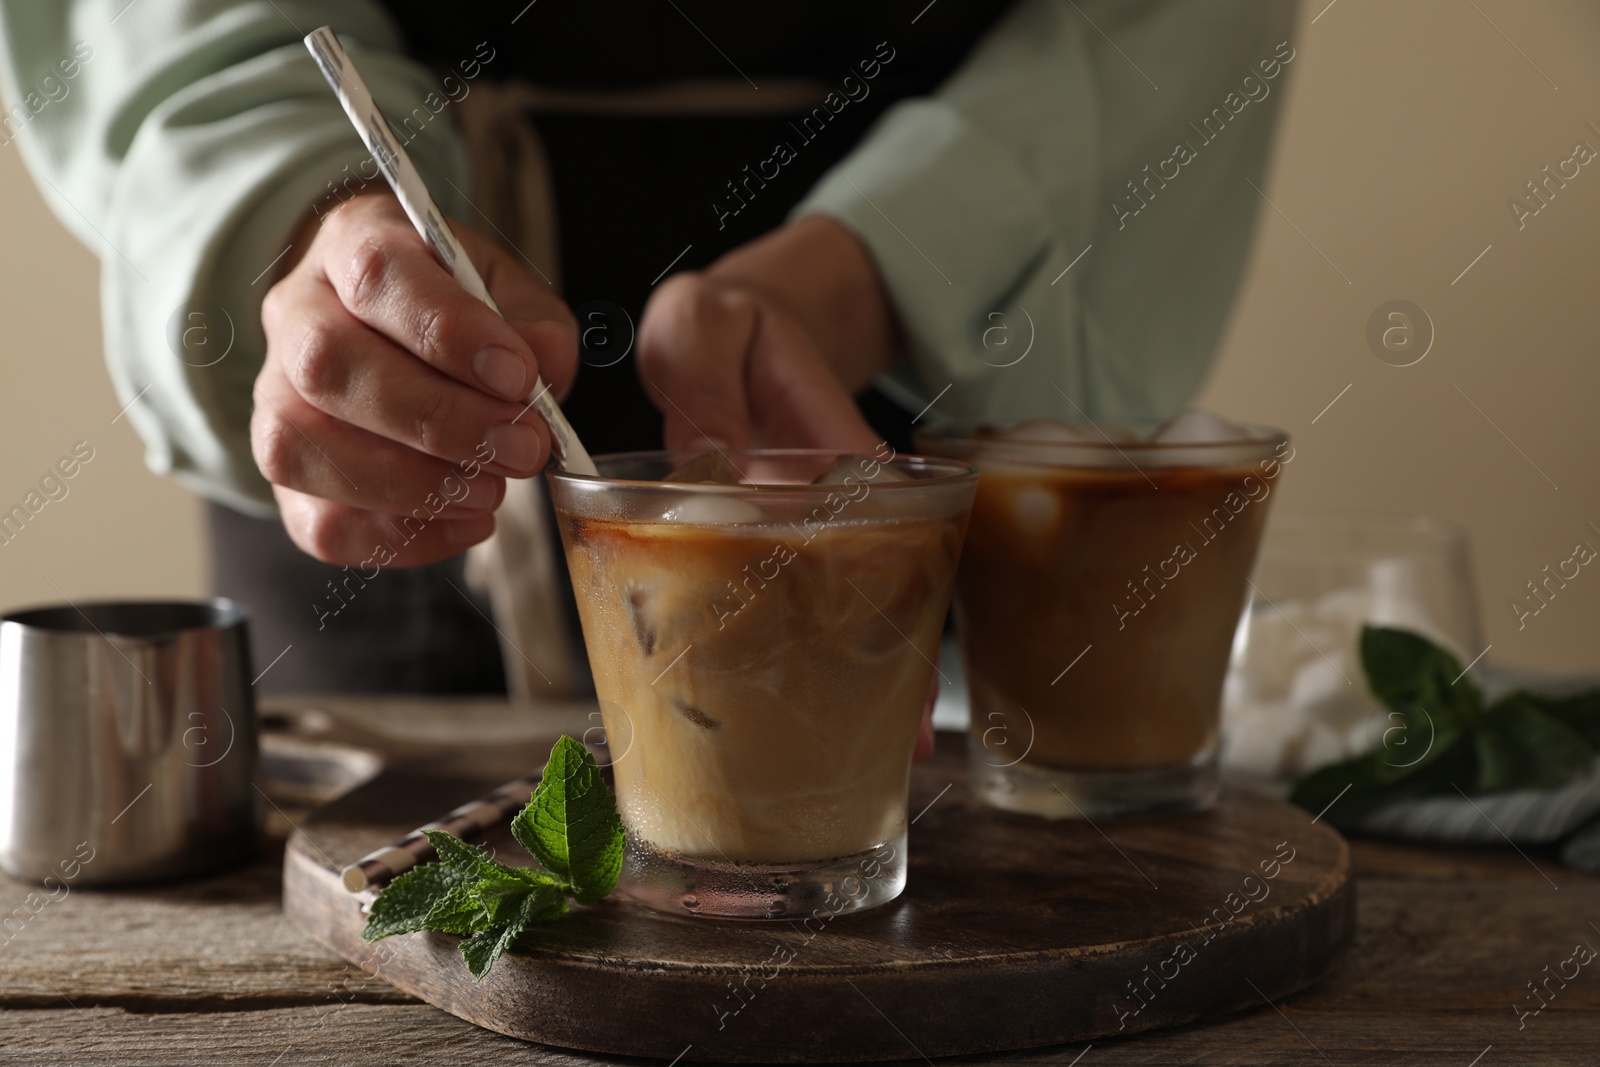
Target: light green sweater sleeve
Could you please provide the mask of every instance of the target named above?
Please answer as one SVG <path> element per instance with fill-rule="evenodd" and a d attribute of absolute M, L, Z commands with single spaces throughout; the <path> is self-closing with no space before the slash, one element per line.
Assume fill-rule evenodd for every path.
<path fill-rule="evenodd" d="M 440 76 L 401 56 L 398 33 L 376 3 L 355 0 L 0 0 L 0 93 L 8 110 L 0 120 L 0 150 L 20 150 L 55 214 L 100 257 L 106 358 L 118 393 L 146 446 L 148 465 L 215 499 L 255 514 L 273 514 L 273 495 L 252 460 L 249 437 L 253 384 L 266 350 L 258 309 L 291 236 L 311 207 L 338 186 L 353 190 L 374 168 L 302 43 L 303 32 L 331 23 L 346 43 L 385 113 L 415 135 L 401 138 L 448 211 L 461 212 L 464 204 L 452 187 L 467 187 L 465 154 L 444 110 Z"/>
<path fill-rule="evenodd" d="M 1287 43 L 1294 5 L 1276 0 L 1126 3 L 1121 0 L 1021 0 L 934 96 L 901 102 L 883 117 L 854 152 L 822 179 L 794 212 L 831 214 L 859 234 L 873 256 L 907 330 L 913 358 L 879 384 L 915 412 L 937 398 L 937 410 L 951 416 L 1159 418 L 1181 409 L 1204 382 L 1248 254 L 1271 137 L 1294 49 Z"/>

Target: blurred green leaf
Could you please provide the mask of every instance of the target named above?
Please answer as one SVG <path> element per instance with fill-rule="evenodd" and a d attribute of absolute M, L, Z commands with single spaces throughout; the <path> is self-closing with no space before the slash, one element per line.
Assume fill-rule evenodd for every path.
<path fill-rule="evenodd" d="M 1521 699 L 1529 702 L 1560 720 L 1582 735 L 1594 746 L 1600 747 L 1600 688 L 1563 696 L 1547 696 L 1520 690 L 1511 694 L 1501 700 Z"/>
<path fill-rule="evenodd" d="M 1474 726 L 1483 703 L 1482 693 L 1471 679 L 1463 675 L 1459 662 L 1448 652 L 1417 633 L 1394 628 L 1363 626 L 1360 642 L 1361 659 L 1369 687 L 1377 698 L 1392 710 L 1409 715 L 1419 706 L 1427 709 L 1438 725 L 1450 724 L 1466 730 Z"/>
<path fill-rule="evenodd" d="M 1478 760 L 1477 789 L 1482 792 L 1532 788 L 1554 788 L 1562 785 L 1591 765 L 1595 754 L 1594 748 L 1584 736 L 1525 696 L 1515 694 L 1494 705 L 1486 715 L 1482 726 L 1474 738 Z"/>
<path fill-rule="evenodd" d="M 1290 800 L 1339 824 L 1351 824 L 1389 804 L 1428 796 L 1558 787 L 1593 766 L 1600 739 L 1600 689 L 1557 698 L 1520 691 L 1506 696 L 1485 710 L 1483 693 L 1451 654 L 1419 634 L 1396 628 L 1365 626 L 1360 639 L 1361 658 L 1369 689 L 1390 710 L 1389 725 L 1375 749 L 1354 758 L 1316 769 L 1296 781 Z"/>

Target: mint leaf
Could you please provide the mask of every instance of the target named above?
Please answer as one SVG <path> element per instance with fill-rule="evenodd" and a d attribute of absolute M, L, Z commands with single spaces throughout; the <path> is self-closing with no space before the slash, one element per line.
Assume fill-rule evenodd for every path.
<path fill-rule="evenodd" d="M 1520 691 L 1509 695 L 1501 700 L 1519 699 L 1530 702 L 1537 707 L 1560 720 L 1582 735 L 1593 745 L 1600 749 L 1600 688 L 1563 696 L 1546 696 Z"/>
<path fill-rule="evenodd" d="M 499 958 L 533 922 L 555 917 L 565 912 L 566 908 L 562 892 L 551 884 L 527 889 L 517 903 L 515 910 L 504 919 L 465 939 L 461 945 L 461 954 L 474 978 L 480 981 Z"/>
<path fill-rule="evenodd" d="M 440 859 L 399 875 L 375 898 L 363 936 L 368 942 L 396 934 L 428 930 L 464 936 L 460 951 L 475 979 L 481 979 L 508 948 L 526 935 L 533 924 L 560 918 L 569 911 L 567 896 L 593 905 L 614 888 L 622 860 L 624 836 L 615 802 L 593 759 L 579 743 L 565 736 L 559 739 L 531 800 L 513 821 L 513 835 L 546 869 L 512 866 L 494 859 L 483 849 L 438 829 L 423 830 Z"/>
<path fill-rule="evenodd" d="M 1327 811 L 1329 820 L 1337 822 L 1340 816 L 1348 816 L 1364 797 L 1386 782 L 1380 753 L 1369 753 L 1358 757 L 1321 767 L 1301 777 L 1296 782 L 1290 796 L 1291 802 L 1313 812 Z M 1341 804 L 1336 813 L 1328 807 L 1337 801 Z"/>
<path fill-rule="evenodd" d="M 532 878 L 506 878 L 496 875 L 480 880 L 469 889 L 473 897 L 486 912 L 488 925 L 499 923 L 513 916 L 524 898 L 529 892 L 542 893 L 547 890 L 553 891 L 563 914 L 566 909 L 564 891 L 566 887 L 558 883 L 546 872 L 520 869 L 528 871 Z"/>
<path fill-rule="evenodd" d="M 1517 691 L 1485 709 L 1483 695 L 1452 655 L 1417 633 L 1367 625 L 1361 635 L 1362 664 L 1372 693 L 1393 711 L 1380 747 L 1359 757 L 1316 770 L 1297 781 L 1290 799 L 1311 811 L 1322 811 L 1339 798 L 1327 817 L 1334 823 L 1351 824 L 1377 808 L 1403 800 L 1470 790 L 1479 793 L 1514 789 L 1558 787 L 1593 765 L 1600 742 L 1600 690 L 1558 698 Z"/>
<path fill-rule="evenodd" d="M 482 980 L 493 965 L 521 932 L 521 928 L 511 922 L 505 922 L 488 928 L 463 940 L 460 947 L 461 954 L 475 980 Z"/>
<path fill-rule="evenodd" d="M 529 867 L 514 867 L 494 859 L 480 846 L 469 844 L 444 831 L 436 830 L 423 830 L 441 857 L 441 861 L 470 878 L 479 880 L 490 879 L 529 885 L 555 884 L 548 874 Z"/>
<path fill-rule="evenodd" d="M 516 838 L 547 870 L 565 882 L 578 903 L 593 904 L 614 889 L 623 858 L 624 837 L 614 798 L 609 791 L 591 754 L 577 741 L 565 735 L 558 740 L 528 805 L 513 819 L 512 832 Z"/>
<path fill-rule="evenodd" d="M 1378 780 L 1389 784 L 1417 775 L 1435 761 L 1443 759 L 1462 738 L 1469 736 L 1472 724 L 1482 718 L 1477 708 L 1452 710 L 1436 698 L 1433 703 L 1443 709 L 1438 714 L 1419 703 L 1409 712 L 1390 711 L 1389 719 L 1390 725 L 1380 737 L 1379 748 L 1375 753 L 1383 767 Z"/>
<path fill-rule="evenodd" d="M 470 934 L 481 928 L 489 921 L 486 909 L 474 896 L 470 885 L 457 885 L 450 888 L 443 896 L 438 898 L 424 920 L 423 928 L 440 932 L 462 935 Z"/>
<path fill-rule="evenodd" d="M 1459 662 L 1448 652 L 1417 633 L 1393 628 L 1363 626 L 1360 642 L 1361 659 L 1370 689 L 1388 708 L 1411 716 L 1419 706 L 1426 709 L 1438 726 L 1446 723 L 1468 729 L 1474 726 L 1483 703 L 1482 694 L 1472 679 L 1463 675 Z"/>
<path fill-rule="evenodd" d="M 1454 793 L 1456 783 L 1466 787 L 1472 783 L 1477 769 L 1472 746 L 1459 733 L 1452 740 L 1436 743 L 1428 758 L 1411 767 L 1394 767 L 1390 752 L 1382 748 L 1355 758 L 1317 769 L 1297 781 L 1289 799 L 1312 813 L 1325 812 L 1325 818 L 1336 825 L 1351 825 L 1373 810 L 1395 802 L 1425 796 Z"/>
<path fill-rule="evenodd" d="M 1548 788 L 1560 786 L 1592 764 L 1596 751 L 1585 736 L 1523 694 L 1512 694 L 1491 707 L 1474 739 L 1478 758 L 1477 789 L 1484 792 L 1524 788 Z"/>
<path fill-rule="evenodd" d="M 369 942 L 397 934 L 429 929 L 428 919 L 436 903 L 455 891 L 463 888 L 468 880 L 461 872 L 444 864 L 430 863 L 403 873 L 392 880 L 373 903 L 362 938 Z"/>
<path fill-rule="evenodd" d="M 1435 755 L 1369 794 L 1366 799 L 1374 807 L 1405 800 L 1438 795 L 1456 795 L 1457 786 L 1464 790 L 1471 786 L 1476 765 L 1473 747 L 1466 734 L 1458 734 L 1452 742 L 1436 744 Z"/>
<path fill-rule="evenodd" d="M 469 877 L 478 878 L 494 873 L 508 872 L 510 868 L 491 858 L 480 846 L 469 844 L 442 830 L 426 829 L 422 831 L 438 854 L 441 862 Z"/>
<path fill-rule="evenodd" d="M 1308 810 L 1321 811 L 1340 798 L 1328 817 L 1335 824 L 1350 824 L 1373 810 L 1395 801 L 1453 791 L 1456 782 L 1466 786 L 1475 782 L 1477 767 L 1472 744 L 1467 741 L 1482 720 L 1482 695 L 1474 683 L 1463 675 L 1455 657 L 1419 634 L 1394 628 L 1363 626 L 1360 641 L 1361 660 L 1370 691 L 1392 711 L 1378 747 L 1362 756 L 1316 770 L 1297 781 L 1290 799 Z"/>

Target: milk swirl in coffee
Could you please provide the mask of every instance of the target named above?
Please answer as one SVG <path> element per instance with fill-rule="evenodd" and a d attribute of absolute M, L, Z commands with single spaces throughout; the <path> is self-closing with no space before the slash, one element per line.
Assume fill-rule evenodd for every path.
<path fill-rule="evenodd" d="M 648 504 L 619 506 L 604 494 L 556 492 L 562 535 L 614 764 L 615 792 L 633 845 L 677 857 L 738 864 L 802 864 L 861 854 L 903 834 L 910 758 L 933 672 L 970 502 L 971 480 L 939 486 L 867 457 L 808 459 L 807 480 L 821 466 L 823 485 L 710 487 L 679 494 L 667 483 L 651 487 Z M 728 474 L 709 458 L 675 475 L 685 482 L 720 481 Z M 743 462 L 745 475 L 773 477 Z"/>

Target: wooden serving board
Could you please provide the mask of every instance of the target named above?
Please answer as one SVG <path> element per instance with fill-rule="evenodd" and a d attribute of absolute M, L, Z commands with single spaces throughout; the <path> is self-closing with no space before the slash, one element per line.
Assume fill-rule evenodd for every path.
<path fill-rule="evenodd" d="M 950 735 L 912 775 L 908 889 L 898 900 L 870 912 L 802 922 L 730 922 L 653 912 L 618 895 L 549 926 L 540 949 L 507 954 L 481 984 L 469 976 L 453 936 L 422 932 L 365 945 L 361 901 L 341 888 L 339 867 L 527 769 L 550 746 L 534 746 L 513 770 L 501 750 L 499 776 L 475 780 L 451 766 L 410 760 L 315 814 L 288 843 L 283 904 L 293 924 L 349 961 L 459 1017 L 504 1034 L 573 1049 L 692 1062 L 852 1062 L 917 1059 L 1079 1042 L 1169 1026 L 1254 1007 L 1304 988 L 1332 968 L 1356 928 L 1349 848 L 1336 831 L 1265 795 L 1229 788 L 1211 812 L 1158 820 L 1113 822 L 1046 821 L 989 809 L 967 793 L 963 737 Z M 495 843 L 503 860 L 521 854 L 508 835 Z"/>

